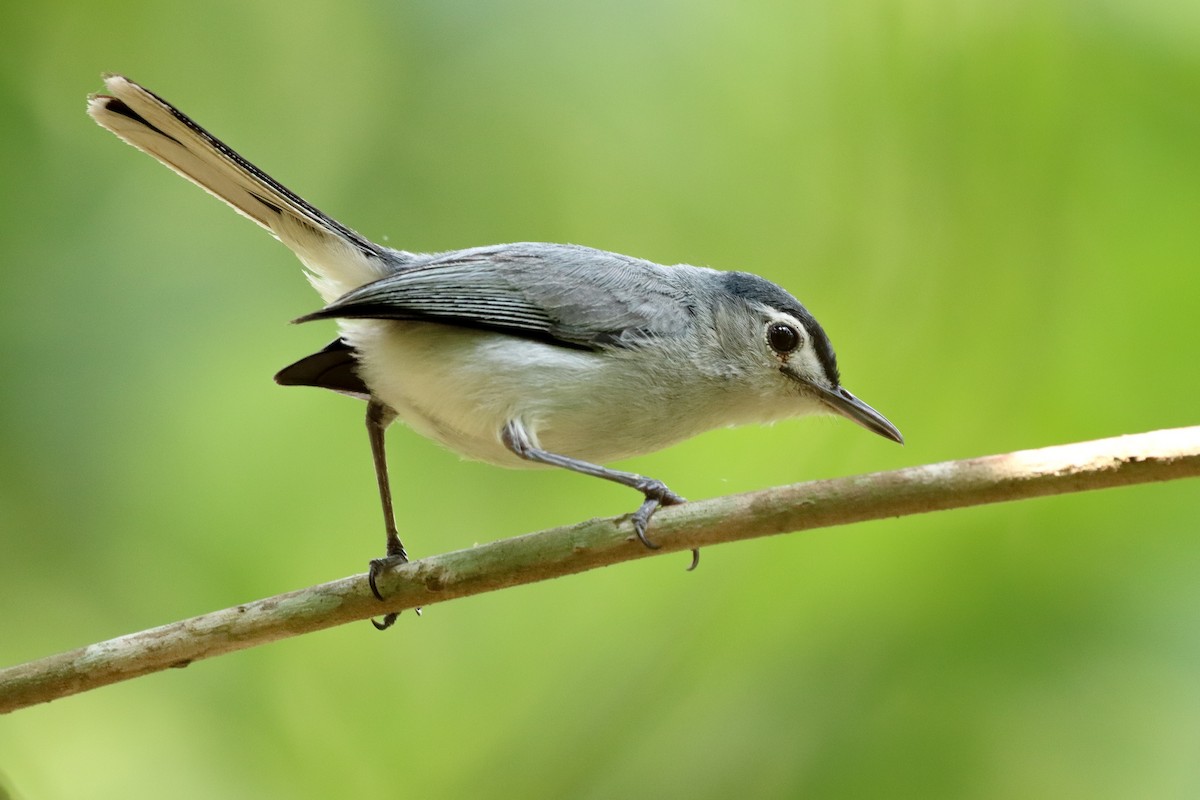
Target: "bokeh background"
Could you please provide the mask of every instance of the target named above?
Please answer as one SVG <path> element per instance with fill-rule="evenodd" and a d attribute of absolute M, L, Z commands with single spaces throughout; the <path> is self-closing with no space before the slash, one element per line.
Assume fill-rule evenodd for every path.
<path fill-rule="evenodd" d="M 822 319 L 838 348 L 847 385 L 892 418 L 909 438 L 903 449 L 832 418 L 717 432 L 626 464 L 696 499 L 778 484 L 1197 423 L 1200 391 L 1200 4 L 1136 0 L 624 2 L 307 0 L 193 3 L 120 0 L 11 7 L 0 30 L 0 663 L 10 664 L 362 570 L 382 542 L 360 403 L 333 394 L 274 386 L 273 371 L 328 341 L 332 324 L 287 325 L 318 305 L 291 255 L 250 223 L 91 123 L 83 108 L 102 71 L 121 71 L 164 95 L 297 191 L 367 235 L 408 250 L 436 250 L 515 240 L 573 241 L 657 260 L 752 270 L 791 288 Z M 679 554 L 429 608 L 383 636 L 363 622 L 34 707 L 0 719 L 0 785 L 17 798 L 518 797 L 1130 798 L 1200 795 L 1200 497 L 1195 483 L 1180 482 L 866 524 L 709 549 L 695 574 Z M 401 530 L 417 556 L 631 509 L 631 492 L 570 474 L 513 472 L 465 462 L 397 426 L 389 437 Z"/>

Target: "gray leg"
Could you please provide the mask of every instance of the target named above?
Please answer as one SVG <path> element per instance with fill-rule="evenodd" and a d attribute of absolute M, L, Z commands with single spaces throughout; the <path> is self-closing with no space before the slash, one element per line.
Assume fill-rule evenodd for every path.
<path fill-rule="evenodd" d="M 385 431 L 397 416 L 395 410 L 372 398 L 367 405 L 366 422 L 385 522 L 386 536 L 386 557 L 370 560 L 368 579 L 373 594 L 380 600 L 384 599 L 376 585 L 376 577 L 385 570 L 408 561 L 406 552 L 397 532 L 393 509 L 385 450 Z M 382 623 L 371 620 L 375 627 L 381 630 L 391 626 L 397 618 L 397 614 L 386 614 Z"/>
<path fill-rule="evenodd" d="M 646 498 L 632 518 L 636 535 L 645 547 L 656 550 L 661 546 L 652 542 L 646 536 L 646 528 L 652 516 L 661 505 L 671 505 L 686 502 L 684 498 L 671 491 L 663 482 L 636 474 L 611 469 L 588 462 L 549 452 L 533 446 L 526 432 L 519 422 L 514 420 L 507 423 L 501 433 L 502 442 L 515 454 L 524 459 L 566 469 L 615 482 L 637 490 Z M 694 569 L 698 563 L 699 552 L 693 548 L 693 561 L 689 569 Z"/>

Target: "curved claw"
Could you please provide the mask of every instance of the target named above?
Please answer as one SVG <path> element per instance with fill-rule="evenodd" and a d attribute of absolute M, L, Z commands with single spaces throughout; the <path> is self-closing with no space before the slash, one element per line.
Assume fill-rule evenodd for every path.
<path fill-rule="evenodd" d="M 388 569 L 395 567 L 408 562 L 406 555 L 401 553 L 387 555 L 383 558 L 373 559 L 369 562 L 368 581 L 371 590 L 375 597 L 381 601 L 385 599 L 378 589 L 376 581 L 378 576 Z"/>
<path fill-rule="evenodd" d="M 383 602 L 384 598 L 377 586 L 377 577 L 386 570 L 404 563 L 408 562 L 406 554 L 402 551 L 397 553 L 390 553 L 385 558 L 373 559 L 369 562 L 368 583 L 372 592 L 377 599 Z M 381 622 L 371 619 L 372 625 L 378 630 L 385 630 L 391 627 L 399 616 L 399 612 L 393 612 L 385 615 Z"/>
<path fill-rule="evenodd" d="M 661 505 L 672 505 L 686 502 L 684 498 L 674 493 L 661 482 L 649 480 L 637 488 L 646 493 L 646 499 L 633 516 L 632 520 L 637 538 L 646 547 L 653 550 L 660 549 L 660 545 L 649 540 L 646 535 L 646 529 L 651 518 Z M 699 564 L 699 549 L 692 549 L 692 562 L 686 571 L 693 571 Z"/>
<path fill-rule="evenodd" d="M 634 514 L 632 520 L 634 527 L 635 533 L 643 545 L 649 549 L 655 550 L 662 547 L 646 538 L 646 528 L 651 517 L 661 503 L 658 498 L 648 497 Z"/>
<path fill-rule="evenodd" d="M 381 601 L 384 599 L 377 587 L 376 580 L 376 574 L 375 561 L 371 561 L 371 567 L 368 573 L 368 581 L 370 589 L 376 598 Z"/>
<path fill-rule="evenodd" d="M 399 615 L 399 613 L 389 613 L 384 616 L 382 622 L 378 622 L 373 618 L 370 620 L 372 625 L 378 630 L 382 631 L 391 627 L 395 622 Z"/>

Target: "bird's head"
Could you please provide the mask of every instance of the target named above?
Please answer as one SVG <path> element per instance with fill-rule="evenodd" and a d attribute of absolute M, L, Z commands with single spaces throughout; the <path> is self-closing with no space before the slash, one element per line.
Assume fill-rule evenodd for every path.
<path fill-rule="evenodd" d="M 716 323 L 721 350 L 738 347 L 746 356 L 742 361 L 754 375 L 754 384 L 777 403 L 780 392 L 787 398 L 801 398 L 804 412 L 823 411 L 844 417 L 879 435 L 902 444 L 904 440 L 898 429 L 880 413 L 854 395 L 842 385 L 834 349 L 822 326 L 801 303 L 780 287 L 760 277 L 747 273 L 719 273 L 719 294 L 723 297 L 721 318 Z M 779 416 L 791 416 L 785 408 Z"/>

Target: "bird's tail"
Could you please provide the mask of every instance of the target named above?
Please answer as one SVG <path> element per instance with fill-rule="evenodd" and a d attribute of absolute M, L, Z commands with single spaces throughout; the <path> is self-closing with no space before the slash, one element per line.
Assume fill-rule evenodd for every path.
<path fill-rule="evenodd" d="M 130 144 L 152 156 L 251 219 L 292 249 L 311 272 L 310 279 L 326 302 L 388 273 L 384 249 L 334 220 L 267 175 L 162 98 L 121 75 L 106 75 L 104 81 L 108 94 L 95 94 L 89 97 L 88 112 L 96 122 Z"/>

